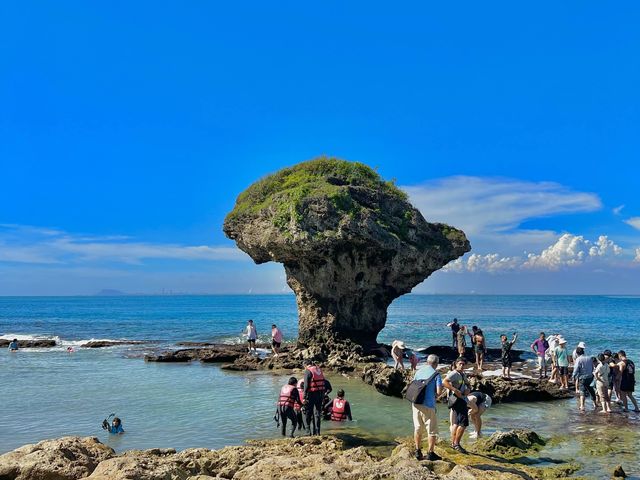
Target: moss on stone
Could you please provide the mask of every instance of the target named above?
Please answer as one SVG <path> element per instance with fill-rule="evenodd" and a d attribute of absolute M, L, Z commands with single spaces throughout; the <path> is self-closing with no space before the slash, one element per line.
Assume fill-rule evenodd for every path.
<path fill-rule="evenodd" d="M 349 187 L 362 187 L 405 201 L 408 196 L 396 186 L 393 181 L 384 181 L 373 169 L 361 163 L 347 161 L 323 156 L 279 171 L 264 178 L 253 184 L 238 196 L 235 207 L 226 218 L 230 220 L 247 215 L 256 215 L 263 211 L 268 211 L 272 216 L 274 224 L 284 230 L 292 221 L 298 222 L 302 219 L 305 200 L 326 197 L 337 211 L 349 215 L 355 215 L 362 207 L 352 197 L 349 192 Z"/>

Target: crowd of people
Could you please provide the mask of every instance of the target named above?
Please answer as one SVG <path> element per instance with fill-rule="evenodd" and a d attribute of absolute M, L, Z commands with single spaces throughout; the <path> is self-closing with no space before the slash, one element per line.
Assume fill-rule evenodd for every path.
<path fill-rule="evenodd" d="M 428 449 L 426 458 L 432 461 L 441 459 L 434 450 L 439 429 L 436 413 L 437 398 L 445 394 L 449 412 L 451 447 L 461 453 L 467 453 L 460 443 L 464 433 L 471 421 L 475 430 L 471 436 L 476 438 L 482 436 L 482 414 L 493 404 L 490 396 L 478 391 L 472 391 L 465 371 L 467 360 L 463 357 L 459 357 L 453 364 L 450 370 L 443 378 L 438 369 L 439 357 L 431 353 L 426 360 L 426 364 L 417 370 L 414 380 L 423 382 L 424 394 L 418 401 L 412 403 L 412 410 L 416 456 L 419 461 L 425 458 L 421 449 L 423 436 L 426 432 L 428 439 Z"/>

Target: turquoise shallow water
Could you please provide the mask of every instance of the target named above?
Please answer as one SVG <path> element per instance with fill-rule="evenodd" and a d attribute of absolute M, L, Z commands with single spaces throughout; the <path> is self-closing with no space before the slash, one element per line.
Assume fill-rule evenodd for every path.
<path fill-rule="evenodd" d="M 96 435 L 119 451 L 132 448 L 173 447 L 179 449 L 191 447 L 218 448 L 225 445 L 242 443 L 246 439 L 278 435 L 272 417 L 276 392 L 287 377 L 261 373 L 242 374 L 222 371 L 215 365 L 146 364 L 139 355 L 158 344 L 65 352 L 66 345 L 76 345 L 91 338 L 154 340 L 165 346 L 183 340 L 239 342 L 239 333 L 248 318 L 254 318 L 262 334 L 267 332 L 271 322 L 279 323 L 290 340 L 296 333 L 295 299 L 291 296 L 211 296 L 207 297 L 88 297 L 66 298 L 0 298 L 0 333 L 7 336 L 58 337 L 61 348 L 24 350 L 14 354 L 0 351 L 0 384 L 3 388 L 0 428 L 0 453 L 30 442 L 63 435 Z M 517 330 L 523 339 L 519 347 L 527 346 L 540 329 L 559 331 L 573 343 L 583 339 L 591 350 L 624 347 L 632 358 L 638 358 L 640 297 L 508 297 L 408 296 L 391 305 L 388 322 L 378 340 L 387 342 L 400 337 L 413 347 L 447 343 L 450 337 L 445 325 L 455 314 L 465 325 L 479 324 L 486 332 L 490 344 L 496 344 L 498 333 Z M 529 427 L 546 436 L 562 433 L 572 437 L 563 445 L 549 448 L 549 456 L 581 458 L 586 465 L 585 473 L 597 478 L 616 462 L 639 472 L 638 455 L 625 453 L 601 458 L 585 455 L 581 439 L 601 436 L 606 442 L 637 443 L 640 420 L 635 414 L 604 419 L 594 414 L 578 415 L 573 400 L 543 404 L 499 405 L 486 414 L 486 433 L 498 428 Z M 379 395 L 359 381 L 336 376 L 331 378 L 335 388 L 345 387 L 357 421 L 347 426 L 327 424 L 328 431 L 368 433 L 385 440 L 412 434 L 409 402 Z M 119 437 L 106 436 L 98 425 L 112 411 L 122 416 L 127 434 Z M 446 409 L 440 408 L 441 431 L 446 434 Z"/>

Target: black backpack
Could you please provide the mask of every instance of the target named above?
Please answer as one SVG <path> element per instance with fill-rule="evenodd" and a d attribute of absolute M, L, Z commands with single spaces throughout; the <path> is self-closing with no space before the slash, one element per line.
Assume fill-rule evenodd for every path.
<path fill-rule="evenodd" d="M 406 399 L 415 404 L 422 404 L 424 400 L 427 385 L 434 380 L 437 375 L 439 375 L 439 371 L 435 371 L 428 379 L 413 380 L 409 385 L 406 392 L 405 397 Z"/>

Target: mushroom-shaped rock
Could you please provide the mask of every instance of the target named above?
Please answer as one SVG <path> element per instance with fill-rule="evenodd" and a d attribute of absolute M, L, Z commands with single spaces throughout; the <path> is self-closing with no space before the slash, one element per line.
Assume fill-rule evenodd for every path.
<path fill-rule="evenodd" d="M 406 194 L 366 165 L 332 158 L 321 157 L 279 171 L 253 184 L 238 196 L 235 206 L 225 219 L 223 232 L 258 264 L 273 261 L 284 264 L 288 284 L 296 294 L 299 316 L 299 341 L 300 345 L 324 344 L 331 345 L 337 340 L 350 340 L 367 347 L 373 345 L 387 318 L 387 308 L 394 299 L 408 292 L 435 271 L 471 249 L 463 232 L 444 224 L 427 222 L 419 211 L 410 204 Z"/>

